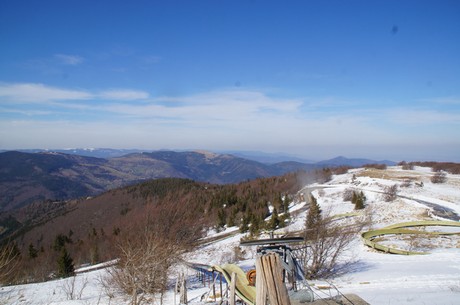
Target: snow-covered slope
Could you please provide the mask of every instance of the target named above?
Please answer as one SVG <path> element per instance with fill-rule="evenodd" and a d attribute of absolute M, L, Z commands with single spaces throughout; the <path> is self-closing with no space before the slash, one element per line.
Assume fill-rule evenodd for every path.
<path fill-rule="evenodd" d="M 419 241 L 414 246 L 414 241 L 400 237 L 389 237 L 381 242 L 402 247 L 422 247 L 430 251 L 429 255 L 406 256 L 381 253 L 364 246 L 359 236 L 353 241 L 352 246 L 346 255 L 354 259 L 349 272 L 325 284 L 335 286 L 343 293 L 355 293 L 371 304 L 460 304 L 460 236 L 453 236 Z M 355 217 L 367 218 L 371 221 L 365 229 L 376 229 L 400 222 L 441 219 L 440 213 L 434 210 L 445 207 L 455 217 L 455 213 L 460 216 L 460 176 L 447 174 L 447 183 L 433 184 L 430 179 L 433 174 L 430 169 L 417 167 L 413 170 L 403 170 L 399 167 L 390 167 L 386 170 L 364 169 L 350 170 L 347 174 L 335 176 L 330 182 L 322 185 L 309 185 L 300 191 L 306 198 L 308 193 L 312 192 L 324 213 L 331 215 L 343 215 L 354 211 L 354 206 L 351 202 L 343 200 L 344 191 L 350 188 L 364 192 L 367 199 L 365 209 L 357 216 L 340 218 L 345 223 Z M 106 283 L 107 272 L 104 268 L 99 270 L 82 273 L 73 278 L 20 286 L 4 287 L 0 290 L 0 304 L 128 304 L 126 299 Z M 236 262 L 246 269 L 253 267 L 256 251 L 255 247 L 240 247 L 239 243 L 243 235 L 239 234 L 236 228 L 229 228 L 222 233 L 210 233 L 209 237 L 223 236 L 222 239 L 206 244 L 184 257 L 186 261 L 211 265 Z M 188 298 L 195 304 L 199 304 L 199 297 L 210 290 L 194 280 L 195 272 L 183 266 L 176 266 L 171 276 L 172 282 L 177 274 L 184 273 L 189 276 L 188 287 Z M 278 235 L 301 230 L 305 221 L 306 213 L 306 202 L 294 202 L 290 208 L 292 218 L 288 227 L 275 231 Z M 398 183 L 399 188 L 397 200 L 386 203 L 383 197 L 384 188 Z M 165 295 L 163 304 L 175 304 L 175 297 L 172 289 Z M 325 283 L 319 282 L 309 282 L 317 286 Z"/>

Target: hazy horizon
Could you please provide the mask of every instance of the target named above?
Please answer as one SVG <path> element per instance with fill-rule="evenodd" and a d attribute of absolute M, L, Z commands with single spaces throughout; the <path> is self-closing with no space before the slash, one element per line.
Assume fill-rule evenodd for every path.
<path fill-rule="evenodd" d="M 273 162 L 269 159 L 278 159 L 294 161 L 298 161 L 306 163 L 314 163 L 338 158 L 355 159 L 368 159 L 372 161 L 390 161 L 398 163 L 402 161 L 411 162 L 428 162 L 432 161 L 437 162 L 460 162 L 460 159 L 447 160 L 439 159 L 413 159 L 401 158 L 397 159 L 387 158 L 374 158 L 364 155 L 351 155 L 337 154 L 325 155 L 314 158 L 307 155 L 298 155 L 280 151 L 276 152 L 270 152 L 251 150 L 214 150 L 195 148 L 173 149 L 168 148 L 156 149 L 123 148 L 95 147 L 78 147 L 70 148 L 26 148 L 4 149 L 0 148 L 0 152 L 16 151 L 31 152 L 47 151 L 52 152 L 65 152 L 76 154 L 85 155 L 81 153 L 77 153 L 74 151 L 81 150 L 95 151 L 100 150 L 126 151 L 151 152 L 166 151 L 183 152 L 207 152 L 219 154 L 231 154 L 241 156 L 248 159 L 258 160 L 261 162 Z M 266 161 L 261 161 L 258 159 L 266 159 Z M 88 153 L 86 155 L 90 156 L 92 154 Z"/>

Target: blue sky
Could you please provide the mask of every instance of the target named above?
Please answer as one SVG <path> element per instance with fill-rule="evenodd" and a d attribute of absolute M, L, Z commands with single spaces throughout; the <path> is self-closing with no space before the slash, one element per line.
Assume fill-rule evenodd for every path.
<path fill-rule="evenodd" d="M 378 159 L 460 161 L 460 1 L 454 1 L 208 1 L 7 1 L 0 1 L 0 149 L 96 147 L 158 149 L 251 150 L 270 152 L 281 152 L 316 160 L 326 159 L 340 155 Z"/>

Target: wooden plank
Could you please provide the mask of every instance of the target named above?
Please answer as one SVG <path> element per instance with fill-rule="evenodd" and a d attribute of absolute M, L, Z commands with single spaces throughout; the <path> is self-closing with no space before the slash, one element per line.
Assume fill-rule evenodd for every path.
<path fill-rule="evenodd" d="M 286 305 L 290 305 L 290 302 L 288 294 L 287 289 L 284 282 L 283 281 L 283 275 L 282 268 L 281 259 L 279 255 L 274 255 L 274 263 L 272 267 L 277 278 L 276 279 L 275 285 L 277 286 L 278 298 L 280 304 Z"/>
<path fill-rule="evenodd" d="M 267 295 L 266 284 L 264 283 L 263 270 L 261 259 L 261 257 L 257 257 L 256 260 L 256 304 L 259 305 L 267 305 Z"/>
<path fill-rule="evenodd" d="M 234 272 L 232 272 L 231 279 L 230 297 L 230 305 L 235 305 L 235 299 L 236 281 L 236 273 Z"/>
<path fill-rule="evenodd" d="M 187 291 L 186 284 L 186 280 L 184 275 L 181 281 L 180 290 L 180 304 L 188 304 Z"/>
<path fill-rule="evenodd" d="M 261 265 L 258 269 L 262 269 L 262 273 L 263 281 L 266 287 L 268 293 L 269 303 L 271 305 L 290 305 L 290 301 L 287 293 L 287 289 L 282 279 L 281 261 L 278 255 L 273 253 L 261 256 Z"/>

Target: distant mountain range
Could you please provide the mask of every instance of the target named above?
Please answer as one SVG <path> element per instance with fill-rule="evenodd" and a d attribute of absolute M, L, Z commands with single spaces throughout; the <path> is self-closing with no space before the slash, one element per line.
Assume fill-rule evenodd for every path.
<path fill-rule="evenodd" d="M 379 161 L 369 159 L 353 158 L 352 159 L 341 156 L 335 158 L 318 162 L 316 163 L 317 165 L 332 166 L 341 166 L 360 167 L 367 164 L 384 164 L 388 166 L 391 166 L 396 165 L 396 162 L 387 160 L 383 160 Z"/>
<path fill-rule="evenodd" d="M 16 150 L 16 151 L 28 153 L 39 153 L 54 152 L 66 154 L 83 156 L 101 158 L 110 158 L 123 156 L 132 153 L 139 153 L 144 152 L 144 150 L 136 149 L 123 149 L 101 148 L 71 148 L 67 149 L 51 149 L 53 150 L 45 149 L 26 149 Z M 0 152 L 8 152 L 4 150 Z"/>
<path fill-rule="evenodd" d="M 269 164 L 243 158 L 228 154 L 221 154 L 199 151 L 176 152 L 170 151 L 141 152 L 136 150 L 94 149 L 75 149 L 56 151 L 31 150 L 27 152 L 11 151 L 0 153 L 0 211 L 12 210 L 35 202 L 49 200 L 64 200 L 96 195 L 113 188 L 136 183 L 144 180 L 169 177 L 186 178 L 198 181 L 221 184 L 234 183 L 256 178 L 275 176 L 294 171 L 345 165 L 355 167 L 370 163 L 383 163 L 389 165 L 394 165 L 392 161 L 383 161 L 379 162 L 365 159 L 349 159 L 341 157 L 316 163 L 304 163 L 296 161 L 287 161 Z"/>

